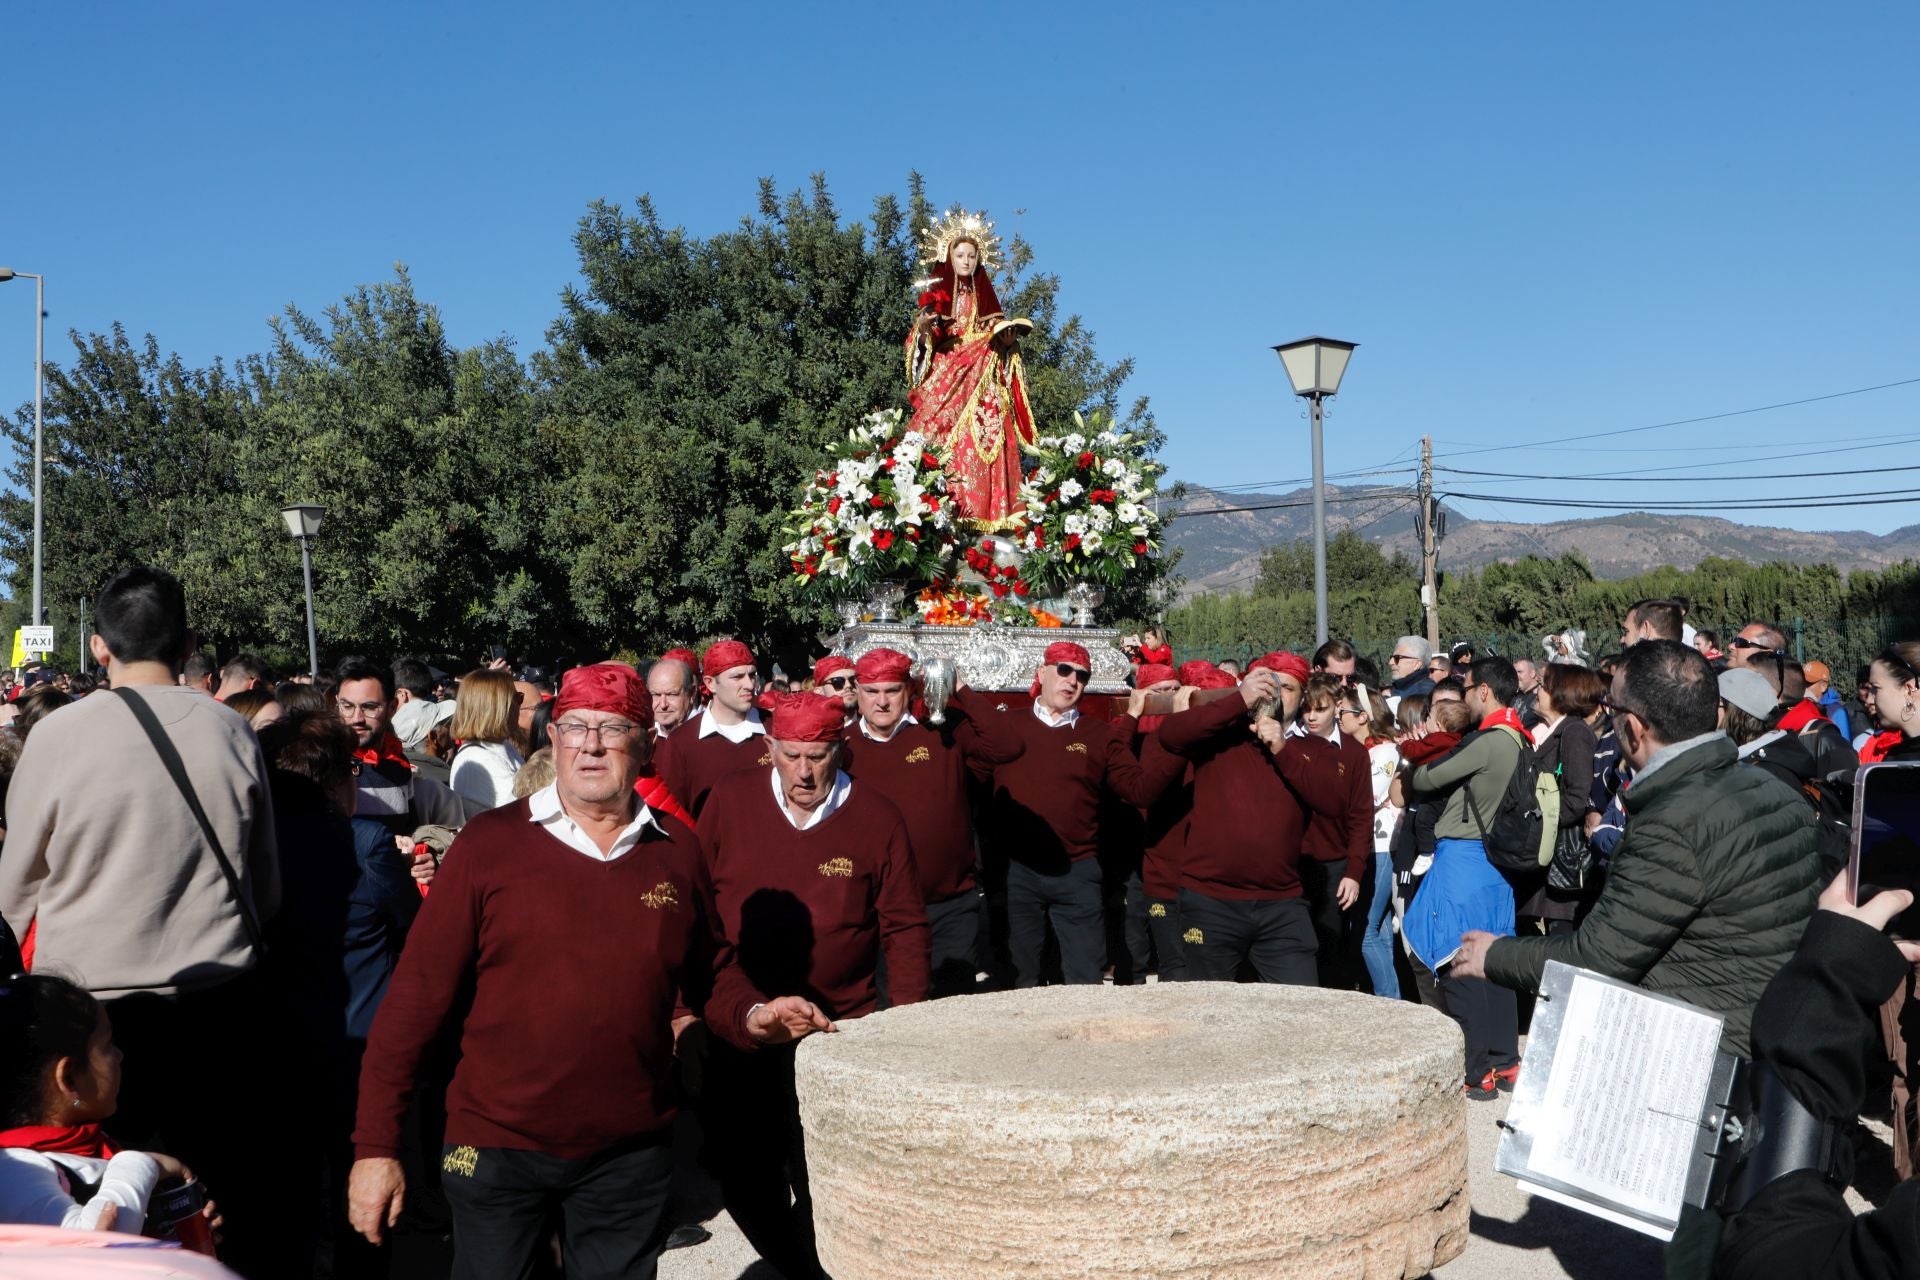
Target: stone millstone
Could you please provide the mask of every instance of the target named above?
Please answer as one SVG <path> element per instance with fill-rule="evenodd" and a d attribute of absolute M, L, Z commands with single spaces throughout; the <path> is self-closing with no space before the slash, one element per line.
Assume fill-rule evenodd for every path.
<path fill-rule="evenodd" d="M 1056 987 L 928 1002 L 841 1024 L 839 1034 L 809 1037 L 797 1054 L 797 1080 L 820 1257 L 834 1280 L 1151 1278 L 1418 1277 L 1461 1253 L 1468 1241 L 1467 1140 L 1459 1029 L 1436 1011 L 1375 997 L 1287 986 L 1194 982 L 1120 988 Z"/>

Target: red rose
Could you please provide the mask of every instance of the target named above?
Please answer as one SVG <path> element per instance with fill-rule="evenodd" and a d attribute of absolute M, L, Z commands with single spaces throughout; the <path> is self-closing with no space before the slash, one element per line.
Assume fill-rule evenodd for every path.
<path fill-rule="evenodd" d="M 1028 584 L 1023 580 L 1014 582 L 1012 589 L 1017 596 L 1025 597 L 1029 592 Z"/>
<path fill-rule="evenodd" d="M 880 495 L 874 495 L 869 501 L 870 507 L 876 509 L 883 508 L 886 504 L 886 499 Z"/>
<path fill-rule="evenodd" d="M 1149 548 L 1147 543 L 1143 541 L 1141 542 L 1136 542 L 1133 547 L 1133 553 L 1136 555 L 1144 555 L 1148 553 Z"/>
<path fill-rule="evenodd" d="M 1008 578 L 1014 578 L 1018 576 L 1018 567 L 1014 565 L 1009 565 L 1001 568 L 1001 575 Z"/>
<path fill-rule="evenodd" d="M 1078 460 L 1078 464 L 1079 468 L 1084 470 L 1092 467 L 1096 460 L 1095 456 L 1091 451 L 1080 453 Z"/>
<path fill-rule="evenodd" d="M 835 496 L 827 503 L 827 510 L 829 514 L 836 515 L 840 512 L 844 500 L 839 496 Z"/>
<path fill-rule="evenodd" d="M 937 457 L 928 452 L 923 452 L 922 457 L 922 464 L 926 467 L 932 468 L 939 466 L 939 461 Z"/>
<path fill-rule="evenodd" d="M 939 497 L 928 497 L 926 501 L 926 510 L 930 513 L 937 513 L 940 508 Z"/>
<path fill-rule="evenodd" d="M 1004 583 L 995 582 L 992 589 L 995 596 L 1001 598 L 1006 597 L 1009 593 L 1010 588 Z"/>

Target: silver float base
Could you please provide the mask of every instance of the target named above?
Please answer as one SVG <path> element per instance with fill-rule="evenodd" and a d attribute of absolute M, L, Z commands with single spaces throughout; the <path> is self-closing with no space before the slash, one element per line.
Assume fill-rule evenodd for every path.
<path fill-rule="evenodd" d="M 862 622 L 846 627 L 834 639 L 834 650 L 855 660 L 874 648 L 891 648 L 905 653 L 917 660 L 934 656 L 949 657 L 957 664 L 960 682 L 981 692 L 1024 691 L 1029 688 L 1047 647 L 1060 640 L 1082 644 L 1090 654 L 1093 675 L 1087 692 L 1098 694 L 1126 694 L 1130 663 L 1118 643 L 1121 633 L 1113 628 L 1081 627 L 1043 628 L 980 624 L 968 627 L 928 625 L 916 622 Z"/>

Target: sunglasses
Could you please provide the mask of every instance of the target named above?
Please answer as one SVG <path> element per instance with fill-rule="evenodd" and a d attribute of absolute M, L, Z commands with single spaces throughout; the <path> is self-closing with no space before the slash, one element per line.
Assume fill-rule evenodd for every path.
<path fill-rule="evenodd" d="M 833 675 L 828 678 L 823 682 L 837 691 L 842 691 L 854 684 L 854 676 Z"/>
<path fill-rule="evenodd" d="M 1748 638 L 1736 637 L 1729 642 L 1730 648 L 1765 650 L 1769 652 L 1773 652 L 1772 646 L 1768 645 L 1763 642 Z"/>
<path fill-rule="evenodd" d="M 1418 662 L 1419 660 L 1416 655 L 1394 653 L 1390 657 L 1389 662 Z"/>
<path fill-rule="evenodd" d="M 1063 678 L 1072 678 L 1082 685 L 1088 683 L 1091 674 L 1089 670 L 1079 668 L 1069 663 L 1062 662 L 1055 665 L 1056 674 Z"/>

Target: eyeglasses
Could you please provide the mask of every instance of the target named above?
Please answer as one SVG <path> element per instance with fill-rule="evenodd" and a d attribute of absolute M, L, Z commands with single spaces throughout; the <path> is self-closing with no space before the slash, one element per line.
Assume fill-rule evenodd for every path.
<path fill-rule="evenodd" d="M 1393 663 L 1404 662 L 1419 662 L 1418 656 L 1407 654 L 1395 653 L 1390 656 L 1389 661 Z"/>
<path fill-rule="evenodd" d="M 604 747 L 619 747 L 635 731 L 637 726 L 624 722 L 611 722 L 595 725 L 571 721 L 557 721 L 552 724 L 561 744 L 569 748 L 577 748 L 584 745 L 589 735 L 595 735 Z"/>
<path fill-rule="evenodd" d="M 1598 701 L 1598 706 L 1612 714 L 1621 715 L 1639 715 L 1638 710 L 1613 701 L 1608 697 L 1603 697 Z"/>
<path fill-rule="evenodd" d="M 854 678 L 850 676 L 835 675 L 825 678 L 824 683 L 837 691 L 843 691 L 854 684 Z"/>
<path fill-rule="evenodd" d="M 1352 708 L 1341 708 L 1337 714 L 1341 716 L 1352 716 L 1364 719 L 1369 718 L 1368 713 L 1363 710 Z"/>
<path fill-rule="evenodd" d="M 388 705 L 383 701 L 377 701 L 358 703 L 343 699 L 337 702 L 339 713 L 343 716 L 352 716 L 356 711 L 370 717 L 377 715 Z"/>
<path fill-rule="evenodd" d="M 1089 670 L 1079 668 L 1069 663 L 1062 662 L 1055 665 L 1056 674 L 1063 678 L 1072 678 L 1083 685 L 1089 682 L 1091 674 Z"/>

